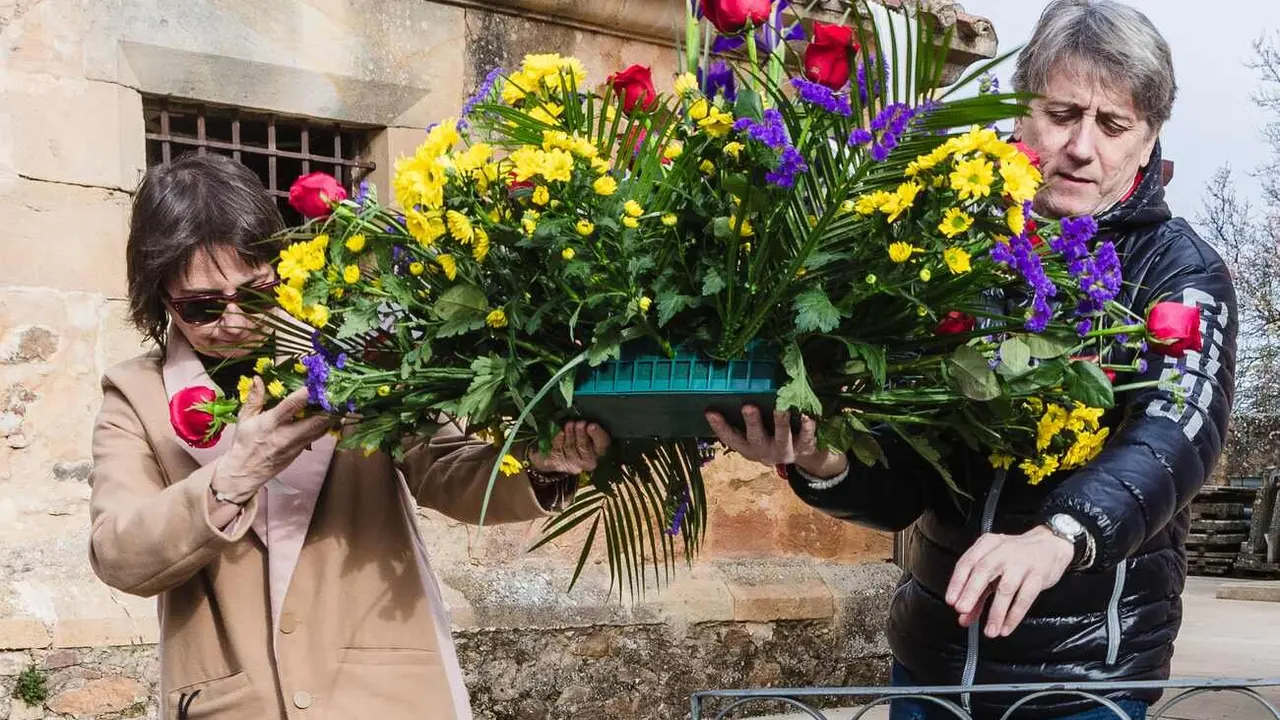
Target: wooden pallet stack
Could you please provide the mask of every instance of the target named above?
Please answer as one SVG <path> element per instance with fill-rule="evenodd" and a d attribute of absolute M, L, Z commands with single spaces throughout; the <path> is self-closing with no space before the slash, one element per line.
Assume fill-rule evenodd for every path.
<path fill-rule="evenodd" d="M 1219 486 L 1205 486 L 1190 506 L 1191 516 L 1190 531 L 1186 542 L 1189 574 L 1224 576 L 1234 574 L 1241 547 L 1249 539 L 1251 526 L 1250 515 L 1258 491 L 1254 488 Z"/>
<path fill-rule="evenodd" d="M 1242 543 L 1235 567 L 1238 575 L 1251 577 L 1280 578 L 1280 534 L 1280 509 L 1277 502 L 1277 492 L 1280 488 L 1280 472 L 1273 468 L 1266 473 L 1253 505 L 1251 527 L 1248 538 Z"/>

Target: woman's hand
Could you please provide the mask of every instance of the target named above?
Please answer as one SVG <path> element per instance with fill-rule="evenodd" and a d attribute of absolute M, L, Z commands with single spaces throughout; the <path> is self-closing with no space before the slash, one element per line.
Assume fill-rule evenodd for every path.
<path fill-rule="evenodd" d="M 598 461 L 607 451 L 611 443 L 611 438 L 600 425 L 583 421 L 574 421 L 566 424 L 563 430 L 554 438 L 551 451 L 546 454 L 532 452 L 529 456 L 529 462 L 535 470 L 546 473 L 577 474 L 594 470 L 597 466 Z"/>
<path fill-rule="evenodd" d="M 802 416 L 799 436 L 792 435 L 790 412 L 780 411 L 774 413 L 774 433 L 771 437 L 764 431 L 759 409 L 746 404 L 742 409 L 746 433 L 741 433 L 730 426 L 720 414 L 712 412 L 706 414 L 707 421 L 721 442 L 747 459 L 771 466 L 794 464 L 813 478 L 826 479 L 838 476 L 848 468 L 848 458 L 842 454 L 819 449 L 816 443 L 816 420 Z"/>
<path fill-rule="evenodd" d="M 286 468 L 313 442 L 325 434 L 335 421 L 325 414 L 299 419 L 294 416 L 308 404 L 307 388 L 300 388 L 286 397 L 274 408 L 263 413 L 265 391 L 261 378 L 255 376 L 251 391 L 239 414 L 232 446 L 219 462 L 211 487 L 239 502 L 247 501 L 259 488 Z"/>

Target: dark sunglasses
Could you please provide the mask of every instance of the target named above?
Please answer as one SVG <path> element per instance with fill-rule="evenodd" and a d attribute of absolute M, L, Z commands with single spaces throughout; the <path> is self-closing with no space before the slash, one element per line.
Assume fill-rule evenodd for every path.
<path fill-rule="evenodd" d="M 170 297 L 168 303 L 177 315 L 185 322 L 192 325 L 203 325 L 217 321 L 222 315 L 229 304 L 247 305 L 249 301 L 257 300 L 280 284 L 278 278 L 265 283 L 242 287 L 232 294 L 213 293 L 176 298 Z"/>

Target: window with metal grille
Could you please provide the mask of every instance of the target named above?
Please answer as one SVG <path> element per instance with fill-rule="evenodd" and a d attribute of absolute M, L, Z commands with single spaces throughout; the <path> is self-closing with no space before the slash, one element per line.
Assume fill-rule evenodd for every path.
<path fill-rule="evenodd" d="M 270 114 L 240 108 L 216 106 L 162 97 L 146 97 L 143 104 L 146 132 L 147 166 L 169 161 L 186 152 L 214 152 L 230 156 L 253 170 L 276 199 L 287 224 L 299 224 L 302 219 L 287 201 L 289 188 L 297 177 L 315 171 L 329 172 L 347 188 L 355 188 L 376 166 L 363 155 L 376 128 Z"/>

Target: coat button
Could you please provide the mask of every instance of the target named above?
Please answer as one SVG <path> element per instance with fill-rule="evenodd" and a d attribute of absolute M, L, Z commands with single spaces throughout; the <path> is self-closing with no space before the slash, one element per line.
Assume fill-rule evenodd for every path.
<path fill-rule="evenodd" d="M 301 624 L 301 621 L 298 616 L 292 613 L 286 612 L 281 615 L 279 626 L 280 632 L 286 634 L 290 634 L 296 631 Z"/>
<path fill-rule="evenodd" d="M 310 693 L 303 691 L 297 691 L 293 697 L 293 702 L 296 707 L 300 709 L 307 709 L 312 705 L 313 699 L 312 695 Z"/>

